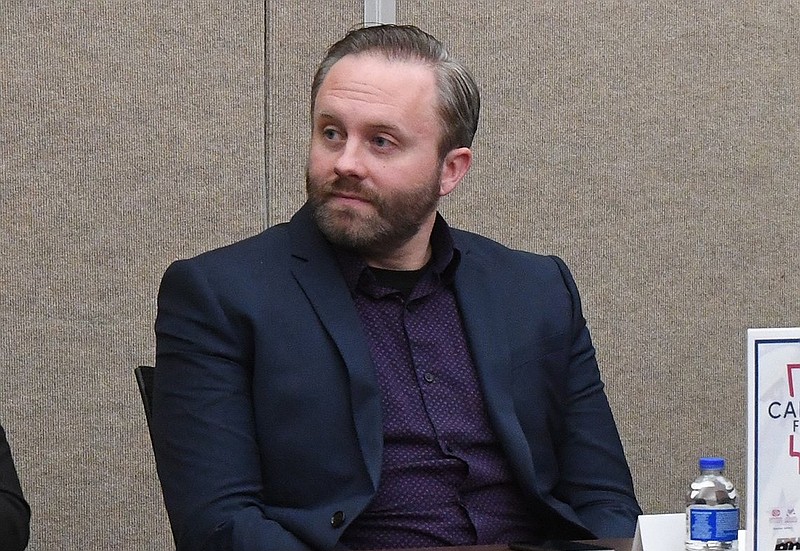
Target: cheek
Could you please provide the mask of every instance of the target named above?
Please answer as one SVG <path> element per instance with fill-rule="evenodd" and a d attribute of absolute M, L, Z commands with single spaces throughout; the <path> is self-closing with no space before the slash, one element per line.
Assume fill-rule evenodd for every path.
<path fill-rule="evenodd" d="M 312 145 L 309 151 L 308 164 L 308 169 L 310 174 L 317 174 L 329 172 L 331 171 L 334 163 L 333 156 L 328 152 L 324 148 Z"/>

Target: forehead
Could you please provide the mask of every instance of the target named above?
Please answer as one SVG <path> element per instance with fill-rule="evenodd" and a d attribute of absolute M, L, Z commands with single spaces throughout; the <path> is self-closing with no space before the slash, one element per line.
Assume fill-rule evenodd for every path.
<path fill-rule="evenodd" d="M 319 89 L 315 104 L 315 116 L 319 114 L 339 114 L 329 112 L 343 110 L 351 114 L 367 110 L 375 114 L 379 114 L 412 117 L 434 123 L 438 120 L 437 113 L 437 85 L 435 71 L 430 65 L 418 60 L 400 60 L 388 59 L 381 54 L 362 54 L 345 56 L 332 66 Z"/>

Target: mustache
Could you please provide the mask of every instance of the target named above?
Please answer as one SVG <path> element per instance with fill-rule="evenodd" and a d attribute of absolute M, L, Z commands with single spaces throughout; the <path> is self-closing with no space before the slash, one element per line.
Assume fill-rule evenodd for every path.
<path fill-rule="evenodd" d="M 346 178 L 337 178 L 320 186 L 320 190 L 327 196 L 342 195 L 370 202 L 377 202 L 379 199 L 378 195 L 368 186 L 366 186 L 361 182 Z"/>

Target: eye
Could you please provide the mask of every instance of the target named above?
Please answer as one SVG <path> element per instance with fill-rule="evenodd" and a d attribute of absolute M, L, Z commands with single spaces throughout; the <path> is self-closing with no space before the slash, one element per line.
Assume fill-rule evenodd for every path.
<path fill-rule="evenodd" d="M 380 148 L 387 148 L 393 145 L 393 142 L 384 136 L 375 136 L 372 141 L 374 145 Z"/>
<path fill-rule="evenodd" d="M 322 130 L 322 135 L 325 139 L 333 141 L 338 139 L 340 135 L 338 131 L 334 128 L 330 127 L 327 127 Z"/>

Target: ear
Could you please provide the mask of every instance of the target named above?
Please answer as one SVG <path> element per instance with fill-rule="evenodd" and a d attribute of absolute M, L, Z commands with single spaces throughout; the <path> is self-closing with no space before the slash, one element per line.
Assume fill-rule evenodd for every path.
<path fill-rule="evenodd" d="M 439 195 L 443 197 L 447 195 L 454 190 L 466 174 L 472 163 L 472 154 L 471 149 L 465 147 L 461 147 L 452 150 L 446 154 L 442 164 Z"/>

